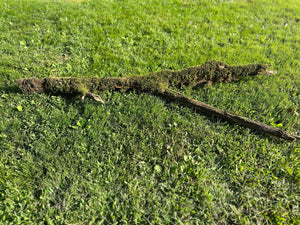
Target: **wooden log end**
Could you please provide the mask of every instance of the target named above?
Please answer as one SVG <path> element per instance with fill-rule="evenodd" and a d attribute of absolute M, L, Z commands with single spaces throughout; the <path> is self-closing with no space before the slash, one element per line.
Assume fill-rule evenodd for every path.
<path fill-rule="evenodd" d="M 45 81 L 45 79 L 31 78 L 29 79 L 19 79 L 15 81 L 23 93 L 42 93 L 44 92 L 43 85 Z"/>

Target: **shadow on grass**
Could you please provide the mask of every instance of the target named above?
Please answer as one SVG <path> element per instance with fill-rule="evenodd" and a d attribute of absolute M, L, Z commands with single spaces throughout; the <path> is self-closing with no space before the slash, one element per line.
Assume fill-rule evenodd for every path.
<path fill-rule="evenodd" d="M 13 85 L 9 85 L 0 87 L 0 92 L 3 93 L 16 93 L 21 94 L 22 92 L 20 88 L 19 88 L 17 84 Z"/>

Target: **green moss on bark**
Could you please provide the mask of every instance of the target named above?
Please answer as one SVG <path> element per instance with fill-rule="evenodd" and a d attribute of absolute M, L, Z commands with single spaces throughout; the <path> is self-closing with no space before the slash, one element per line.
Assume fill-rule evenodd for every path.
<path fill-rule="evenodd" d="M 251 76 L 266 73 L 268 66 L 261 64 L 253 64 L 241 66 L 230 66 L 222 62 L 216 61 L 209 61 L 200 66 L 192 67 L 178 71 L 167 70 L 148 74 L 147 75 L 126 77 L 106 77 L 102 78 L 92 77 L 66 78 L 50 77 L 43 79 L 35 79 L 37 78 L 17 80 L 17 82 L 23 92 L 37 92 L 39 93 L 44 92 L 49 94 L 73 96 L 83 95 L 87 92 L 93 92 L 97 93 L 108 90 L 111 91 L 126 91 L 131 89 L 143 92 L 156 92 L 173 87 L 183 87 L 188 86 L 192 87 L 203 82 L 228 82 L 235 81 L 247 76 Z"/>

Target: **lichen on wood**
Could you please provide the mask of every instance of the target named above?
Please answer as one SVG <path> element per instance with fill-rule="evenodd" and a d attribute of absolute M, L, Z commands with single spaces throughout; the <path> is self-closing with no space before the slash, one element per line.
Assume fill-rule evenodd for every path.
<path fill-rule="evenodd" d="M 104 103 L 98 94 L 104 91 L 122 91 L 135 90 L 139 92 L 145 92 L 175 101 L 181 104 L 192 108 L 197 111 L 216 116 L 260 132 L 266 133 L 272 135 L 288 140 L 293 140 L 300 139 L 300 137 L 293 135 L 281 130 L 259 122 L 254 121 L 245 117 L 233 114 L 198 101 L 189 98 L 179 93 L 175 92 L 170 88 L 183 88 L 187 86 L 192 87 L 202 83 L 212 83 L 223 82 L 225 83 L 239 80 L 247 76 L 262 75 L 271 75 L 276 73 L 276 71 L 267 69 L 271 66 L 263 64 L 253 64 L 238 66 L 233 66 L 215 60 L 206 62 L 202 65 L 193 67 L 178 71 L 168 70 L 152 73 L 140 76 L 118 77 L 105 77 L 101 78 L 97 77 L 49 77 L 40 79 L 36 78 L 24 79 L 15 80 L 23 93 L 44 93 L 53 95 L 72 96 L 80 96 L 82 99 L 87 98 L 91 98 L 99 102 Z"/>

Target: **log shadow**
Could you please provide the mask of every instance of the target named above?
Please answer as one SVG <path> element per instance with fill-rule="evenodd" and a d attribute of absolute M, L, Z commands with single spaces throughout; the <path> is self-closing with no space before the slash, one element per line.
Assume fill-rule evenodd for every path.
<path fill-rule="evenodd" d="M 0 92 L 3 93 L 15 93 L 22 94 L 22 92 L 18 85 L 16 84 L 12 85 L 4 86 L 0 87 Z"/>

